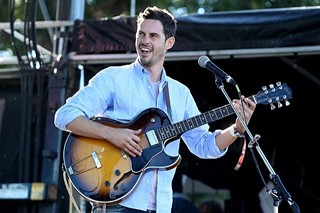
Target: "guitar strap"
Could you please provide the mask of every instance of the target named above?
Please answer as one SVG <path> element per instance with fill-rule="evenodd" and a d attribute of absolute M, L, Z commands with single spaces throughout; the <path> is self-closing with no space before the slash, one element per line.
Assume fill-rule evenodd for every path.
<path fill-rule="evenodd" d="M 72 184 L 70 180 L 67 176 L 66 171 L 64 167 L 64 166 L 62 167 L 63 171 L 63 177 L 67 192 L 68 192 L 69 196 L 69 213 L 72 213 L 73 208 L 72 207 L 73 205 L 77 213 L 81 213 L 80 207 L 78 205 L 74 198 L 73 193 L 73 189 Z"/>
<path fill-rule="evenodd" d="M 164 89 L 166 102 L 167 107 L 167 111 L 169 115 L 169 116 L 171 119 L 172 121 L 172 112 L 170 99 L 169 94 L 168 81 L 167 84 L 166 84 Z"/>

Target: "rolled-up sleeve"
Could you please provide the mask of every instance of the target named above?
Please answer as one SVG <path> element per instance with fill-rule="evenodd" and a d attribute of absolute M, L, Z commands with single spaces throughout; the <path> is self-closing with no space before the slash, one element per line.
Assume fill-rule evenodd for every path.
<path fill-rule="evenodd" d="M 216 135 L 221 133 L 221 130 L 216 130 L 212 132 L 201 130 L 201 126 L 200 128 L 188 132 L 182 136 L 183 139 L 189 150 L 193 153 L 200 158 L 209 159 L 213 159 L 218 158 L 222 156 L 226 153 L 228 149 L 220 150 L 216 143 L 215 137 Z"/>
<path fill-rule="evenodd" d="M 77 117 L 80 116 L 85 116 L 85 114 L 80 110 L 75 110 L 75 108 L 69 105 L 64 105 L 64 106 L 58 109 L 55 114 L 54 123 L 57 128 L 67 131 L 67 130 L 66 126 L 73 120 Z"/>
<path fill-rule="evenodd" d="M 101 78 L 96 76 L 107 75 L 107 71 L 106 70 L 99 73 L 90 80 L 88 86 L 80 90 L 75 94 L 67 99 L 65 104 L 58 109 L 55 114 L 54 123 L 56 127 L 62 130 L 67 130 L 66 127 L 72 120 L 79 116 L 84 116 L 88 118 L 92 118 L 92 117 L 103 113 L 108 106 L 108 101 L 107 99 L 109 90 L 107 86 L 111 86 L 112 82 L 112 78 L 107 78 L 103 76 Z"/>

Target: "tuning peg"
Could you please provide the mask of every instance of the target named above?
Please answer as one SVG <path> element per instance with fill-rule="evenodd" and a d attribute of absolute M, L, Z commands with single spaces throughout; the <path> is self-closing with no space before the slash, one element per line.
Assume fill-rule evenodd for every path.
<path fill-rule="evenodd" d="M 266 86 L 262 86 L 262 89 L 266 94 L 268 91 Z"/>
<path fill-rule="evenodd" d="M 270 104 L 271 110 L 274 110 L 276 107 L 275 108 L 274 104 L 270 103 L 272 104 Z"/>
<path fill-rule="evenodd" d="M 276 84 L 278 87 L 281 86 L 281 82 L 279 81 L 280 82 L 276 82 Z"/>
<path fill-rule="evenodd" d="M 275 89 L 274 84 L 270 84 L 269 86 L 272 92 L 276 91 L 276 87 Z"/>
<path fill-rule="evenodd" d="M 269 87 L 270 88 L 274 88 L 274 84 L 270 84 Z"/>
<path fill-rule="evenodd" d="M 280 101 L 278 96 L 277 98 L 276 96 L 276 100 L 277 102 L 278 108 L 281 108 L 283 106 Z"/>
<path fill-rule="evenodd" d="M 290 105 L 290 102 L 287 100 L 285 100 L 285 105 L 288 106 Z"/>

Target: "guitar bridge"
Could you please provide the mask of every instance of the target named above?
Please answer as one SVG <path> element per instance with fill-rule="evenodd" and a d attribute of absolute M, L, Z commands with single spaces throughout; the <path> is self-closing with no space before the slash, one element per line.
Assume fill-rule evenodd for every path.
<path fill-rule="evenodd" d="M 74 171 L 73 171 L 72 167 L 70 167 L 67 169 L 69 173 L 69 175 L 74 175 Z"/>
<path fill-rule="evenodd" d="M 91 153 L 91 155 L 96 166 L 96 168 L 101 168 L 102 166 L 101 167 L 101 162 L 100 162 L 96 152 L 95 151 Z"/>
<path fill-rule="evenodd" d="M 69 175 L 78 175 L 84 172 L 86 172 L 92 169 L 97 168 L 99 168 L 98 169 L 102 167 L 101 163 L 97 154 L 94 150 L 91 154 L 91 156 L 89 155 L 86 157 L 71 165 L 67 168 L 65 169 L 68 171 Z M 81 164 L 86 162 L 87 158 L 88 159 L 91 158 L 93 159 L 93 165 L 91 164 L 89 165 L 92 165 L 92 168 L 85 167 L 85 169 L 81 169 L 81 170 L 76 169 L 77 166 L 81 166 Z"/>

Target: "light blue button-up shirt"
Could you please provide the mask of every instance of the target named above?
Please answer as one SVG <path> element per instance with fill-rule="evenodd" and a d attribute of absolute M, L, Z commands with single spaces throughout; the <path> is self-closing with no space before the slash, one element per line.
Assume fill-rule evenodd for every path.
<path fill-rule="evenodd" d="M 171 120 L 172 124 L 182 121 L 200 114 L 195 102 L 188 88 L 184 85 L 166 75 L 165 71 L 163 68 L 159 89 L 159 95 L 155 99 L 150 80 L 150 73 L 142 67 L 137 60 L 134 63 L 122 66 L 112 66 L 102 70 L 92 78 L 87 86 L 81 89 L 74 95 L 66 100 L 66 104 L 59 108 L 55 115 L 55 125 L 62 130 L 66 130 L 66 127 L 72 120 L 81 115 L 90 118 L 97 116 L 101 116 L 124 121 L 129 121 L 147 108 L 155 107 L 167 112 L 166 98 L 164 89 L 166 84 L 168 84 L 171 108 Z M 215 139 L 215 135 L 221 131 L 217 129 L 214 133 L 209 132 L 209 126 L 206 124 L 186 132 L 181 137 L 191 152 L 201 158 L 214 159 L 222 156 L 226 153 L 227 149 L 220 151 L 216 145 Z M 153 173 L 150 169 L 145 171 L 134 191 L 120 204 L 131 208 L 145 210 L 147 209 L 153 177 Z M 159 169 L 158 173 L 157 190 L 157 207 L 156 211 L 162 213 L 167 213 L 171 212 L 172 198 L 172 189 L 171 184 L 176 168 L 169 170 Z M 180 139 L 167 144 L 164 151 L 169 155 L 178 156 Z"/>

